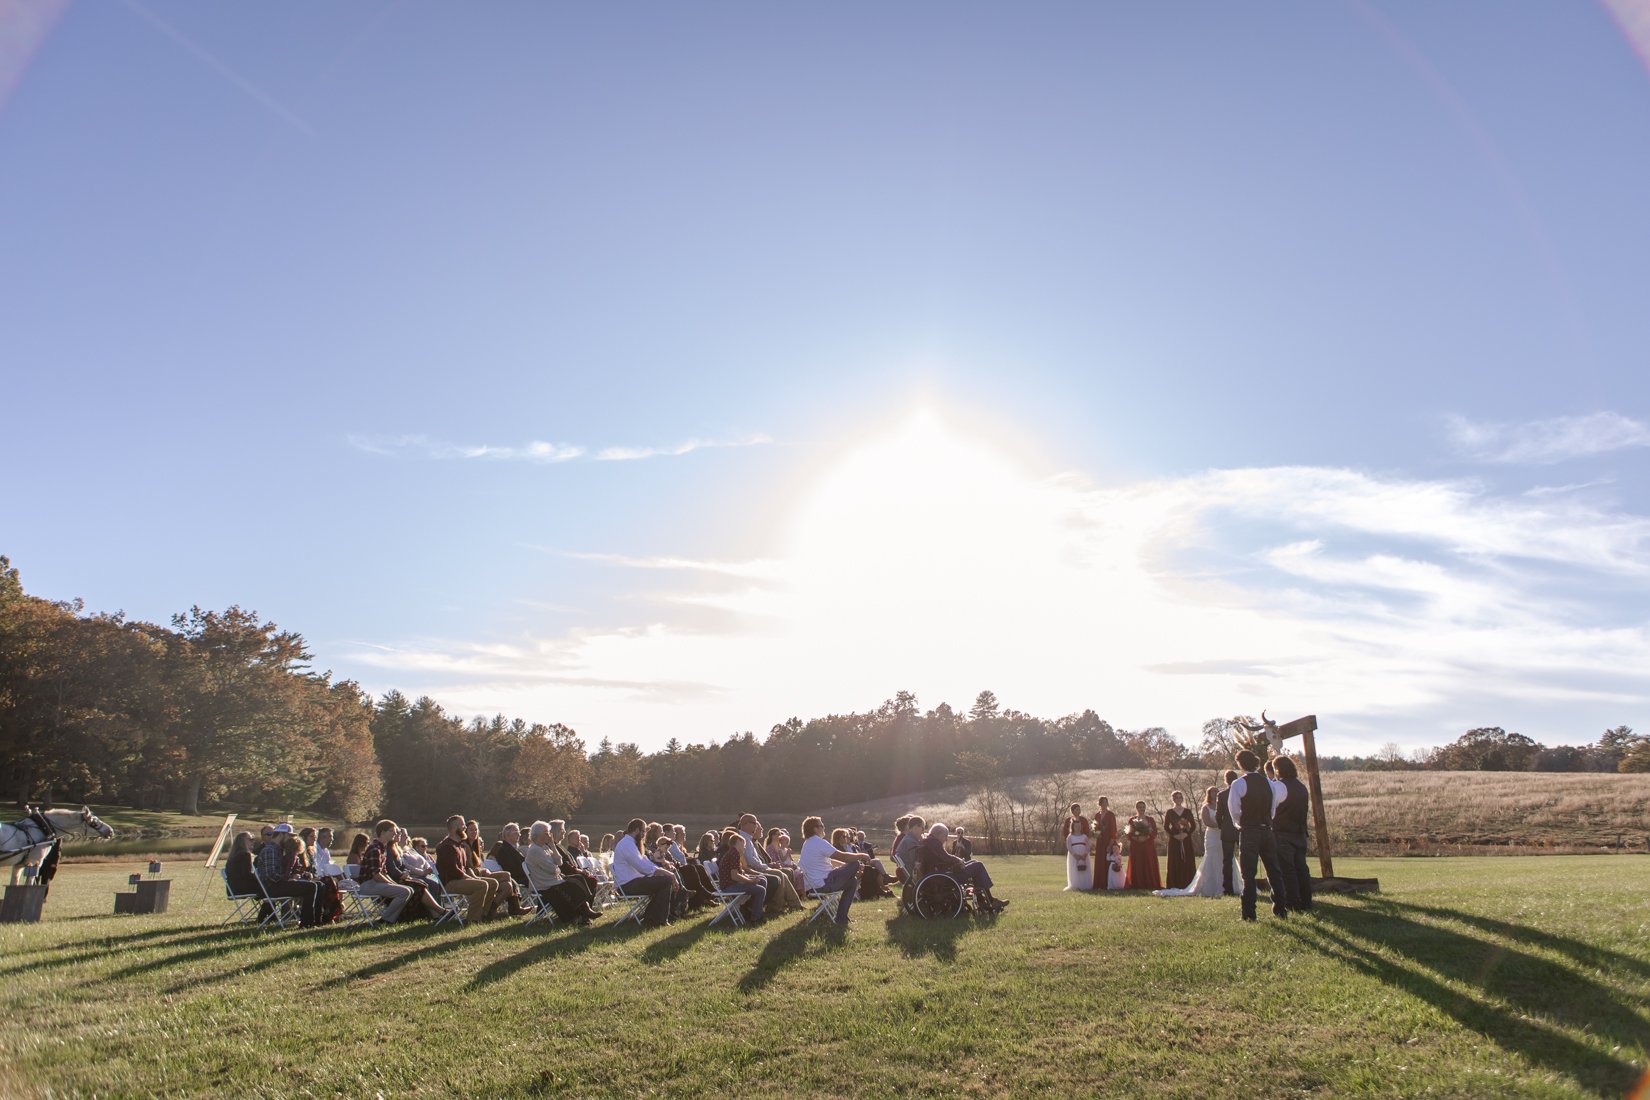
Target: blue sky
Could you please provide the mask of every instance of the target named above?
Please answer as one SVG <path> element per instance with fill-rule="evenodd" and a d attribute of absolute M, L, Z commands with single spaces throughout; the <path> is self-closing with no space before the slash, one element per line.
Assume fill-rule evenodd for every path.
<path fill-rule="evenodd" d="M 1433 744 L 1482 723 L 1575 743 L 1619 722 L 1650 728 L 1650 449 L 1644 287 L 1650 286 L 1650 16 L 1645 5 L 1109 5 L 688 6 L 301 4 L 0 3 L 0 359 L 5 407 L 0 542 L 32 592 L 157 619 L 193 604 L 250 606 L 310 639 L 319 664 L 375 690 L 427 691 L 456 709 L 570 722 L 588 738 L 709 740 L 801 715 L 869 708 L 901 688 L 963 706 L 982 687 L 1035 714 L 1094 708 L 1120 726 L 1164 725 L 1186 739 L 1215 714 L 1318 712 L 1331 748 Z"/>

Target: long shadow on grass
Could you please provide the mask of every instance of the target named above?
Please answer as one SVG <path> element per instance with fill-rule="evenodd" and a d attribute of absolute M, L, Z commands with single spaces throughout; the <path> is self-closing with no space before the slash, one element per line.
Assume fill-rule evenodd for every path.
<path fill-rule="evenodd" d="M 118 980 L 134 977 L 150 971 L 162 970 L 202 959 L 222 957 L 226 947 L 231 946 L 220 936 L 205 936 L 189 942 L 152 945 L 145 949 L 158 949 L 165 953 L 154 959 L 129 965 L 109 975 L 107 980 Z M 297 934 L 297 940 L 284 937 L 278 940 L 269 933 L 258 935 L 248 930 L 235 937 L 241 945 L 262 942 L 295 944 L 294 949 L 275 958 L 279 959 L 308 953 L 339 941 L 348 930 L 330 927 Z M 187 946 L 192 949 L 179 953 L 168 953 L 175 946 Z M 261 962 L 245 969 L 262 968 Z"/>
<path fill-rule="evenodd" d="M 741 993 L 754 993 L 769 984 L 785 966 L 790 965 L 809 953 L 811 948 L 815 948 L 814 953 L 823 953 L 841 946 L 846 941 L 844 931 L 835 924 L 821 927 L 804 920 L 794 924 L 774 936 L 765 946 L 751 969 L 739 981 L 738 988 Z"/>
<path fill-rule="evenodd" d="M 1520 925 L 1446 907 L 1417 905 L 1386 898 L 1371 897 L 1368 902 L 1372 907 L 1467 924 L 1482 931 L 1524 944 L 1563 955 L 1584 966 L 1600 969 L 1622 970 L 1643 977 L 1650 977 L 1650 964 L 1639 958 L 1612 950 L 1608 948 L 1525 925 Z"/>
<path fill-rule="evenodd" d="M 112 953 L 134 950 L 162 949 L 167 950 L 210 943 L 216 945 L 214 951 L 237 941 L 251 942 L 258 935 L 248 930 L 219 929 L 213 931 L 184 934 L 165 942 L 153 942 L 134 944 L 93 939 L 58 945 L 64 953 L 56 957 L 31 960 L 17 966 L 0 967 L 0 978 L 79 965 Z"/>
<path fill-rule="evenodd" d="M 1506 1050 L 1603 1096 L 1622 1096 L 1638 1075 L 1626 1060 L 1596 1050 L 1567 1032 L 1582 1026 L 1627 1048 L 1643 1046 L 1646 1030 L 1645 1021 L 1618 1000 L 1614 991 L 1560 964 L 1446 928 L 1409 919 L 1390 906 L 1319 905 L 1316 920 L 1297 920 L 1275 926 L 1303 944 L 1425 1001 Z M 1474 990 L 1470 994 L 1449 986 L 1449 980 Z M 1393 958 L 1379 953 L 1383 948 L 1401 957 Z"/>
<path fill-rule="evenodd" d="M 615 929 L 610 925 L 599 928 L 569 929 L 539 940 L 525 950 L 495 961 L 482 968 L 467 984 L 467 990 L 474 990 L 501 980 L 537 962 L 566 958 L 589 949 L 599 943 L 612 940 Z M 523 934 L 533 934 L 537 928 L 524 928 Z"/>
<path fill-rule="evenodd" d="M 207 925 L 191 924 L 154 928 L 127 934 L 55 942 L 8 954 L 8 961 L 60 952 L 71 952 L 91 947 L 99 947 L 109 950 L 115 950 L 171 936 L 200 938 L 236 932 L 238 927 L 215 924 Z M 53 965 L 54 961 L 29 964 L 30 968 L 43 965 Z M 98 916 L 90 919 L 106 920 L 108 917 Z M 65 923 L 80 918 L 65 918 Z"/>
<path fill-rule="evenodd" d="M 887 922 L 887 939 L 907 957 L 931 956 L 939 961 L 948 963 L 955 960 L 958 940 L 975 930 L 977 924 L 992 922 L 993 917 L 963 915 L 948 919 L 926 920 L 908 915 L 897 915 Z"/>

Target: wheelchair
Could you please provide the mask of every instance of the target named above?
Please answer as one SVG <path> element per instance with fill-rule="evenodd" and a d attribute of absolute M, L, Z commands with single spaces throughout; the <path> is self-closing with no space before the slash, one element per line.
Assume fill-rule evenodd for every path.
<path fill-rule="evenodd" d="M 950 919 L 967 912 L 978 912 L 973 888 L 949 873 L 934 871 L 917 878 L 905 861 L 897 861 L 906 871 L 907 876 L 901 890 L 900 908 L 903 913 L 923 919 Z"/>

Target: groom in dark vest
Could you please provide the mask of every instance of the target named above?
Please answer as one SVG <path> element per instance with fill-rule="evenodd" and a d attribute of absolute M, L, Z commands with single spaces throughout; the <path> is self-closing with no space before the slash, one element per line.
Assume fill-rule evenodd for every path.
<path fill-rule="evenodd" d="M 1312 906 L 1311 878 L 1307 863 L 1308 841 L 1307 824 L 1310 805 L 1308 789 L 1299 781 L 1297 767 L 1289 757 L 1278 757 L 1275 761 L 1275 769 L 1286 794 L 1274 813 L 1273 826 L 1278 854 L 1279 878 L 1287 908 L 1299 912 L 1311 911 Z M 1278 885 L 1273 885 L 1274 898 L 1278 892 Z"/>
<path fill-rule="evenodd" d="M 1223 892 L 1224 896 L 1237 896 L 1232 882 L 1232 865 L 1238 855 L 1239 841 L 1239 830 L 1233 821 L 1228 805 L 1228 798 L 1232 783 L 1240 776 L 1237 771 L 1228 769 L 1224 775 L 1225 787 L 1218 792 L 1216 800 L 1216 813 L 1222 849 L 1222 862 L 1221 867 Z"/>
<path fill-rule="evenodd" d="M 1282 783 L 1268 778 L 1260 772 L 1260 760 L 1252 751 L 1244 750 L 1237 753 L 1236 762 L 1244 772 L 1230 787 L 1227 801 L 1230 813 L 1239 830 L 1239 856 L 1243 887 L 1241 898 L 1242 920 L 1256 920 L 1256 862 L 1265 865 L 1274 915 L 1283 919 L 1288 916 L 1278 863 L 1276 839 L 1272 829 L 1274 811 L 1288 793 Z"/>

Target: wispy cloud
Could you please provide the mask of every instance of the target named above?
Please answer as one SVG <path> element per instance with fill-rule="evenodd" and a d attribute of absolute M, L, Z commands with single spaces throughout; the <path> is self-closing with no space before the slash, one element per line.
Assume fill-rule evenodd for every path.
<path fill-rule="evenodd" d="M 699 450 L 744 447 L 770 444 L 774 441 L 769 436 L 757 434 L 742 438 L 724 440 L 692 439 L 674 446 L 658 447 L 608 447 L 597 452 L 594 457 L 599 461 L 632 461 L 660 457 L 685 455 Z"/>
<path fill-rule="evenodd" d="M 760 434 L 729 440 L 694 439 L 673 446 L 653 447 L 604 447 L 592 453 L 583 445 L 558 442 L 532 441 L 523 445 L 465 444 L 434 439 L 423 435 L 379 436 L 352 434 L 347 437 L 350 445 L 358 450 L 379 455 L 437 460 L 480 459 L 551 464 L 583 459 L 590 461 L 634 461 L 657 457 L 683 456 L 700 450 L 743 447 L 772 444 L 771 437 Z"/>
<path fill-rule="evenodd" d="M 501 647 L 453 641 L 361 655 L 402 687 L 428 691 L 458 707 L 560 717 L 592 737 L 696 740 L 806 715 L 870 706 L 900 687 L 956 706 L 987 686 L 1019 708 L 1055 715 L 1093 706 L 1122 726 L 1161 724 L 1193 741 L 1204 718 L 1268 707 L 1276 714 L 1319 712 L 1340 746 L 1435 743 L 1473 725 L 1502 724 L 1550 741 L 1588 739 L 1650 706 L 1650 608 L 1642 581 L 1650 572 L 1650 518 L 1595 493 L 1507 494 L 1482 484 L 1313 467 L 1242 468 L 1098 487 L 1074 478 L 1036 481 L 941 441 L 925 441 L 912 465 L 884 447 L 840 464 L 851 475 L 801 498 L 789 539 L 769 558 L 576 555 L 630 569 L 681 574 L 667 590 L 632 592 L 612 623 L 548 632 Z M 993 517 L 959 527 L 958 516 Z"/>
<path fill-rule="evenodd" d="M 585 456 L 585 448 L 578 445 L 534 440 L 518 447 L 481 444 L 460 444 L 436 440 L 421 435 L 387 436 L 349 435 L 348 442 L 356 449 L 379 455 L 440 460 L 467 459 L 482 459 L 500 461 L 519 461 L 546 464 L 566 462 Z"/>
<path fill-rule="evenodd" d="M 1547 465 L 1633 447 L 1650 446 L 1650 426 L 1613 412 L 1605 411 L 1581 416 L 1566 416 L 1520 423 L 1499 423 L 1477 422 L 1457 415 L 1448 418 L 1447 429 L 1452 443 L 1465 454 L 1477 460 L 1491 463 Z"/>

